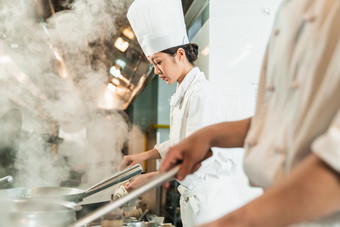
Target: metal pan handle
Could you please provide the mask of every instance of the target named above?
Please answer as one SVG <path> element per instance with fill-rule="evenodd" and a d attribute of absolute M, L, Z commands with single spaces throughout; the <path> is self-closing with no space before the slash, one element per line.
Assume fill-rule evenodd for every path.
<path fill-rule="evenodd" d="M 98 209 L 86 216 L 78 220 L 73 226 L 74 227 L 81 227 L 97 219 L 111 211 L 117 208 L 118 208 L 131 200 L 152 189 L 167 181 L 171 180 L 176 174 L 181 166 L 178 165 L 167 172 L 161 173 L 151 179 L 145 184 L 138 188 L 132 191 L 128 194 L 121 198 Z"/>
<path fill-rule="evenodd" d="M 143 170 L 140 164 L 137 164 L 133 166 L 117 173 L 108 178 L 103 180 L 87 189 L 85 192 L 86 196 L 88 196 L 105 189 L 116 184 L 120 183 L 133 177 L 142 173 Z"/>

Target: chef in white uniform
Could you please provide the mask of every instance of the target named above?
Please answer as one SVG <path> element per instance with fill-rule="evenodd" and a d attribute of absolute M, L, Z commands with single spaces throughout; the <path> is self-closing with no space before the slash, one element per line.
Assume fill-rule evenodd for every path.
<path fill-rule="evenodd" d="M 246 150 L 245 163 L 245 170 L 251 182 L 266 189 L 263 195 L 233 212 L 204 226 L 214 227 L 219 226 L 279 226 L 318 226 L 331 227 L 340 226 L 340 63 L 340 0 L 283 0 L 278 12 L 264 59 L 258 91 L 258 97 L 255 115 L 252 119 L 247 119 L 236 122 L 227 122 L 204 128 L 181 142 L 169 150 L 160 170 L 165 170 L 171 167 L 171 163 L 183 159 L 183 164 L 177 176 L 180 180 L 192 170 L 194 166 L 201 161 L 210 146 L 230 147 L 245 146 Z"/>
<path fill-rule="evenodd" d="M 135 0 L 129 9 L 127 17 L 145 54 L 154 66 L 155 73 L 169 84 L 178 82 L 176 93 L 171 97 L 170 130 L 169 140 L 161 144 L 156 145 L 152 150 L 135 155 L 125 156 L 121 164 L 121 168 L 146 160 L 163 158 L 170 147 L 202 127 L 227 120 L 225 106 L 222 96 L 214 86 L 206 80 L 204 73 L 197 67 L 193 67 L 193 61 L 197 59 L 198 46 L 188 42 L 182 7 L 180 0 Z M 204 162 L 198 171 L 182 180 L 178 189 L 181 195 L 180 203 L 182 224 L 186 227 L 204 223 L 215 219 L 240 206 L 242 201 L 240 197 L 240 185 L 235 184 L 236 168 L 243 168 L 237 162 L 232 151 L 226 151 L 222 153 L 217 149 L 213 149 L 212 156 Z M 158 172 L 138 176 L 126 186 L 128 191 L 138 186 Z"/>

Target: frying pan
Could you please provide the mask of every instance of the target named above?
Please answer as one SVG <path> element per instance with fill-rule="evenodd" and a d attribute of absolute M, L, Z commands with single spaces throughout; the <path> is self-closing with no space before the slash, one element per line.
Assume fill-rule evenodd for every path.
<path fill-rule="evenodd" d="M 6 189 L 0 190 L 0 198 L 17 198 L 22 199 L 37 198 L 41 199 L 46 198 L 46 199 L 63 200 L 74 202 L 80 202 L 84 198 L 103 190 L 109 187 L 129 179 L 141 173 L 142 172 L 142 168 L 140 164 L 137 164 L 133 166 L 115 174 L 108 178 L 103 180 L 87 189 L 88 190 L 82 190 L 77 188 L 61 187 L 46 187 L 26 188 L 22 187 L 20 188 L 16 188 Z"/>

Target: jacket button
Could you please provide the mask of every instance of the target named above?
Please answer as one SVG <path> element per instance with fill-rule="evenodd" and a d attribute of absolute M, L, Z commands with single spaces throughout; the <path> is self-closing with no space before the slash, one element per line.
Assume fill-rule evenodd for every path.
<path fill-rule="evenodd" d="M 274 147 L 274 153 L 277 154 L 284 154 L 284 150 L 281 148 L 276 147 L 275 149 Z"/>
<path fill-rule="evenodd" d="M 276 30 L 275 28 L 273 34 L 276 36 L 278 36 L 280 32 L 280 30 L 276 28 Z"/>
<path fill-rule="evenodd" d="M 310 14 L 307 14 L 307 13 L 303 15 L 303 20 L 307 22 L 314 22 L 314 21 L 316 17 L 314 15 Z"/>
<path fill-rule="evenodd" d="M 291 84 L 290 87 L 290 88 L 295 89 L 297 89 L 299 87 L 299 83 L 298 82 L 294 80 Z"/>
<path fill-rule="evenodd" d="M 269 83 L 266 87 L 266 90 L 270 92 L 273 92 L 275 89 L 274 85 L 270 84 Z"/>
<path fill-rule="evenodd" d="M 245 143 L 244 147 L 245 149 L 249 149 L 257 144 L 257 141 L 253 140 L 251 141 L 249 141 Z"/>

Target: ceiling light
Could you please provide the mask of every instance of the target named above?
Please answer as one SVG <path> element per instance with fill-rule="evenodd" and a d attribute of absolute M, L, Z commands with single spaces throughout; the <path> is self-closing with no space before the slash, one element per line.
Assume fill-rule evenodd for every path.
<path fill-rule="evenodd" d="M 118 37 L 115 42 L 114 45 L 116 48 L 122 52 L 125 52 L 129 46 L 129 42 L 126 41 L 120 37 Z"/>
<path fill-rule="evenodd" d="M 123 69 L 125 68 L 126 64 L 126 62 L 120 59 L 118 59 L 114 62 L 118 65 Z"/>
<path fill-rule="evenodd" d="M 113 85 L 114 84 L 116 86 L 117 86 L 121 83 L 120 82 L 117 78 L 113 78 L 111 81 Z"/>
<path fill-rule="evenodd" d="M 110 69 L 110 74 L 114 76 L 115 77 L 119 78 L 121 75 L 121 71 L 117 68 L 114 66 L 113 65 Z"/>
<path fill-rule="evenodd" d="M 110 82 L 107 86 L 108 90 L 111 92 L 115 92 L 116 90 L 116 86 L 115 86 L 111 83 Z"/>
<path fill-rule="evenodd" d="M 130 28 L 125 28 L 122 32 L 125 36 L 131 40 L 133 40 L 135 36 L 133 32 Z"/>

